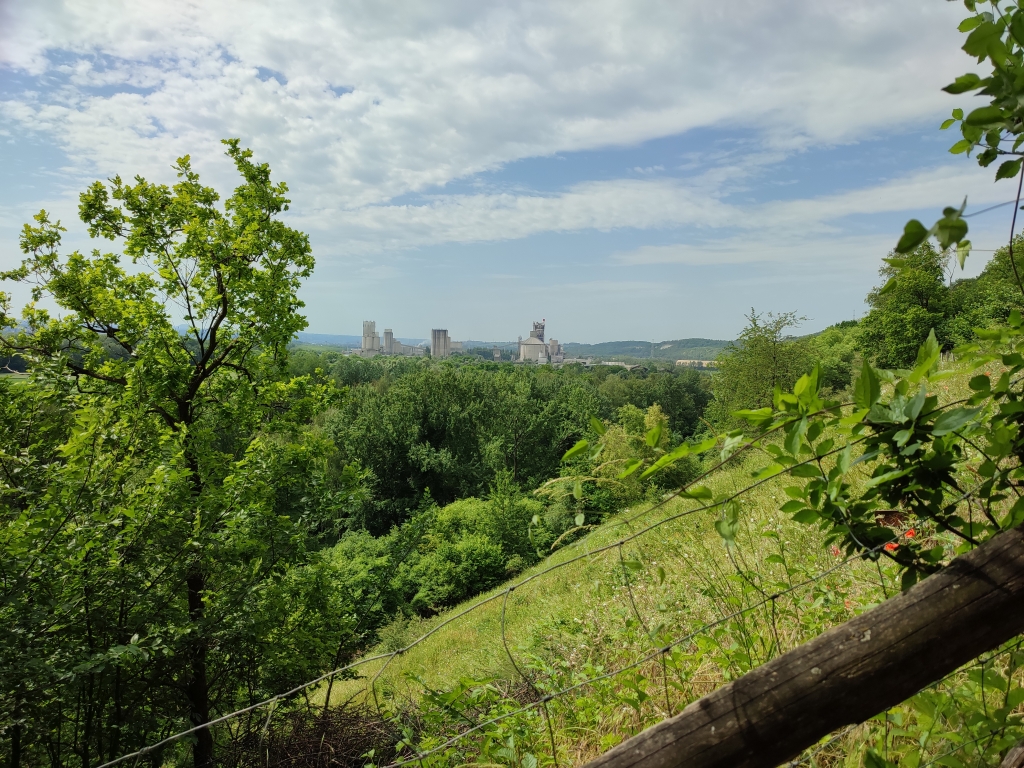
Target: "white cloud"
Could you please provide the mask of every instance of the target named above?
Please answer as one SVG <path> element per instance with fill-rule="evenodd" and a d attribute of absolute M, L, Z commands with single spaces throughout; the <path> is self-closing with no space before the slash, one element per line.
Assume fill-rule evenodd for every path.
<path fill-rule="evenodd" d="M 969 63 L 956 50 L 958 8 L 925 0 L 894 4 L 877 0 L 843 3 L 740 0 L 719 4 L 630 0 L 595 2 L 429 3 L 252 2 L 42 1 L 7 7 L 11 20 L 0 33 L 0 59 L 15 70 L 65 80 L 60 87 L 8 99 L 2 110 L 12 123 L 51 135 L 89 173 L 166 172 L 167 159 L 188 151 L 212 163 L 222 136 L 239 135 L 270 161 L 280 177 L 288 179 L 306 209 L 355 209 L 450 181 L 524 157 L 636 142 L 701 126 L 759 128 L 767 144 L 783 152 L 814 144 L 849 141 L 945 111 L 940 87 Z M 340 97 L 332 87 L 354 89 Z"/>
<path fill-rule="evenodd" d="M 654 229 L 680 229 L 689 242 L 697 238 L 716 238 L 703 245 L 644 246 L 616 257 L 617 262 L 628 264 L 686 263 L 690 264 L 735 263 L 757 261 L 799 260 L 793 244 L 846 231 L 845 217 L 924 210 L 936 217 L 945 205 L 958 205 L 967 194 L 973 209 L 1004 200 L 1008 189 L 992 184 L 992 171 L 962 163 L 932 169 L 842 193 L 809 198 L 753 204 L 724 202 L 721 191 L 729 182 L 714 172 L 689 180 L 667 179 L 619 179 L 579 184 L 562 193 L 549 195 L 517 194 L 435 195 L 422 204 L 368 206 L 353 212 L 336 211 L 303 218 L 302 224 L 308 228 L 330 227 L 344 236 L 349 254 L 448 243 L 466 243 L 519 239 L 545 232 L 606 231 L 623 228 Z M 755 231 L 751 240 L 721 239 L 736 231 Z M 857 238 L 848 241 L 850 248 L 869 243 Z M 766 242 L 785 242 L 791 245 L 764 248 Z M 882 241 L 870 238 L 872 247 Z"/>
<path fill-rule="evenodd" d="M 700 228 L 724 226 L 735 213 L 734 207 L 720 202 L 704 190 L 671 180 L 644 180 L 621 179 L 604 182 L 586 182 L 556 195 L 505 194 L 435 195 L 426 204 L 369 206 L 348 214 L 339 213 L 337 219 L 330 218 L 350 242 L 361 242 L 366 247 L 406 247 L 451 242 L 472 242 L 517 239 L 544 232 L 567 232 L 591 229 L 601 231 L 627 227 L 642 228 L 674 227 L 686 224 Z"/>
<path fill-rule="evenodd" d="M 664 326 L 664 337 L 734 333 L 731 317 L 748 304 L 847 316 L 860 302 L 907 212 L 938 210 L 969 193 L 972 207 L 1004 201 L 1006 192 L 968 161 L 884 181 L 849 172 L 837 179 L 815 178 L 814 189 L 839 190 L 793 200 L 785 163 L 805 150 L 877 138 L 942 117 L 965 99 L 946 96 L 939 88 L 971 67 L 956 29 L 963 7 L 935 0 L 729 1 L 667 0 L 375 2 L 253 0 L 41 0 L 0 4 L 0 135 L 19 141 L 10 152 L 22 152 L 28 137 L 65 151 L 67 168 L 58 159 L 0 205 L 0 266 L 16 263 L 17 229 L 43 204 L 72 225 L 68 246 L 89 247 L 73 223 L 82 182 L 119 173 L 171 182 L 170 161 L 189 152 L 206 181 L 222 190 L 236 181 L 217 140 L 238 135 L 292 187 L 292 221 L 312 234 L 320 267 L 305 289 L 316 330 L 356 333 L 359 319 L 386 309 L 396 327 L 465 326 L 467 334 L 508 336 L 509 318 L 562 306 L 565 338 L 611 338 Z M 628 145 L 702 128 L 701 153 L 630 153 L 622 167 L 531 188 L 523 175 L 501 188 L 476 175 L 527 158 Z M 534 252 L 515 246 L 475 247 L 549 233 L 612 232 L 603 239 L 549 238 Z M 704 327 L 676 327 L 700 310 Z M 553 161 L 534 174 L 542 182 Z M 719 129 L 729 142 L 710 140 Z"/>

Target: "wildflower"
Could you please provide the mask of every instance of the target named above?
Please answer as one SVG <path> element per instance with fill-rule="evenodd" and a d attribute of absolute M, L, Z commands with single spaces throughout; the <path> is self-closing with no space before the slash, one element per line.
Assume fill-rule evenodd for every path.
<path fill-rule="evenodd" d="M 916 534 L 915 530 L 912 528 L 906 531 L 904 535 L 907 538 L 913 538 L 917 535 Z"/>
<path fill-rule="evenodd" d="M 838 546 L 834 545 L 833 544 L 830 548 L 831 554 L 835 557 L 839 557 L 841 553 L 841 551 Z"/>
<path fill-rule="evenodd" d="M 897 549 L 899 545 L 895 542 L 889 542 L 884 545 L 884 549 L 889 552 L 893 552 Z"/>
<path fill-rule="evenodd" d="M 851 610 L 852 609 L 852 605 L 851 600 L 848 599 L 844 600 L 844 605 L 847 610 Z"/>

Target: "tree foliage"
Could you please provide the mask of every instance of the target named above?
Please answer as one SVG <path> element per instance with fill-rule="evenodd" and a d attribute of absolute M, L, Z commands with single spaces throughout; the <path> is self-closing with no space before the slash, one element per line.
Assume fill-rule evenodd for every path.
<path fill-rule="evenodd" d="M 728 424 L 732 412 L 741 408 L 760 408 L 771 404 L 775 388 L 789 389 L 797 379 L 812 366 L 810 350 L 805 340 L 792 338 L 786 334 L 787 329 L 794 328 L 803 320 L 791 312 L 758 314 L 752 309 L 747 318 L 748 323 L 735 343 L 719 356 L 717 361 L 718 373 L 713 380 L 715 403 L 713 413 L 715 421 Z"/>
<path fill-rule="evenodd" d="M 186 156 L 176 162 L 177 183 L 170 187 L 145 181 L 96 183 L 81 195 L 80 216 L 92 236 L 121 242 L 121 252 L 60 253 L 62 226 L 42 211 L 21 235 L 26 261 L 0 278 L 31 284 L 33 300 L 16 320 L 5 295 L 0 308 L 4 347 L 31 363 L 33 386 L 5 390 L 3 433 L 21 437 L 3 446 L 2 620 L 10 630 L 1 641 L 4 719 L 11 721 L 12 764 L 65 763 L 72 753 L 85 765 L 145 744 L 158 734 L 209 718 L 316 670 L 349 619 L 337 613 L 321 635 L 298 630 L 315 606 L 333 601 L 314 574 L 288 570 L 306 559 L 303 531 L 291 517 L 278 513 L 275 485 L 318 450 L 300 427 L 332 397 L 325 387 L 285 376 L 288 342 L 305 323 L 296 291 L 314 267 L 308 239 L 278 219 L 287 208 L 286 188 L 234 141 L 226 149 L 243 181 L 222 205 L 216 191 L 202 185 Z M 194 746 L 195 765 L 212 766 L 214 745 L 208 730 L 198 731 Z"/>

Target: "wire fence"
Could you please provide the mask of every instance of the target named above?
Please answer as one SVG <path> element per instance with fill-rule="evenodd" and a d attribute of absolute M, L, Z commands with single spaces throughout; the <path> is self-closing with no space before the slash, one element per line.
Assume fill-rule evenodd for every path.
<path fill-rule="evenodd" d="M 545 718 L 550 724 L 551 716 L 546 710 L 547 703 L 583 688 L 615 677 L 665 655 L 674 648 L 733 620 L 773 603 L 781 598 L 818 582 L 835 572 L 863 559 L 859 554 L 848 558 L 808 579 L 766 596 L 761 600 L 704 625 L 651 651 L 635 661 L 594 677 L 543 695 L 538 701 L 530 703 L 516 710 L 491 718 L 468 729 L 429 750 L 417 753 L 409 758 L 388 763 L 384 768 L 395 768 L 417 762 L 438 753 L 486 727 L 535 709 L 539 706 L 545 708 Z M 869 550 L 867 554 L 876 554 L 887 545 L 898 541 L 901 537 L 895 535 L 892 539 Z M 519 672 L 526 679 L 508 649 L 506 641 L 505 648 L 510 660 Z M 630 599 L 639 621 L 643 622 L 630 592 Z M 558 765 L 557 752 L 553 744 L 552 760 Z M 515 588 L 511 587 L 503 592 L 506 598 Z M 504 639 L 505 625 L 503 620 L 501 630 Z"/>
<path fill-rule="evenodd" d="M 360 658 L 274 696 L 194 726 L 96 767 L 106 768 L 145 757 L 198 732 L 268 710 L 260 735 L 261 744 L 277 710 L 277 705 L 316 686 L 376 662 L 382 662 L 366 685 L 379 714 L 381 708 L 376 686 L 388 668 L 395 661 L 458 620 L 501 599 L 500 635 L 502 648 L 511 666 L 529 689 L 534 701 L 477 722 L 471 722 L 446 740 L 420 751 L 405 743 L 405 753 L 383 767 L 394 768 L 424 761 L 506 720 L 540 710 L 553 764 L 560 765 L 550 704 L 570 694 L 652 663 L 660 664 L 666 712 L 670 715 L 674 709 L 669 691 L 668 658 L 670 652 L 722 626 L 765 608 L 770 612 L 773 647 L 769 656 L 783 652 L 776 619 L 779 600 L 808 588 L 852 564 L 891 555 L 889 550 L 904 534 L 896 533 L 889 539 L 781 589 L 767 590 L 739 565 L 727 547 L 735 572 L 761 596 L 757 599 L 673 638 L 653 638 L 649 624 L 639 609 L 623 547 L 671 523 L 693 515 L 718 509 L 804 465 L 818 462 L 845 449 L 845 445 L 787 468 L 784 472 L 757 480 L 713 503 L 701 504 L 667 515 L 633 531 L 633 523 L 660 510 L 739 455 L 754 448 L 773 433 L 769 432 L 745 443 L 683 488 L 668 494 L 652 506 L 617 522 L 632 532 L 608 544 L 594 547 L 539 569 L 502 590 L 482 598 L 451 615 L 396 650 Z M 509 648 L 506 620 L 509 597 L 528 584 L 578 562 L 616 550 L 629 608 L 653 647 L 634 660 L 606 672 L 547 691 L 526 673 Z M 883 593 L 887 590 L 880 566 L 877 570 Z M 323 705 L 324 714 L 333 705 L 328 696 Z M 835 741 L 816 747 L 819 753 Z M 850 404 L 843 404 L 827 410 L 837 410 Z"/>

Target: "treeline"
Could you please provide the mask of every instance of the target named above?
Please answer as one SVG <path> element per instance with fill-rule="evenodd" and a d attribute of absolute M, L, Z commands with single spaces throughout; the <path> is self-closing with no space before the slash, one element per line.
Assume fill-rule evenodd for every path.
<path fill-rule="evenodd" d="M 710 379 L 714 397 L 706 418 L 723 427 L 737 422 L 729 414 L 738 409 L 772 406 L 774 387 L 789 390 L 800 376 L 818 365 L 825 392 L 840 393 L 852 386 L 853 375 L 865 358 L 880 368 L 899 369 L 911 367 L 919 348 L 933 329 L 942 351 L 949 352 L 973 339 L 975 329 L 1004 324 L 1013 309 L 1024 309 L 1017 275 L 1024 272 L 1024 236 L 1014 240 L 1015 273 L 1007 247 L 997 250 L 978 277 L 958 279 L 956 257 L 952 250 L 940 251 L 928 242 L 905 256 L 889 255 L 878 269 L 882 282 L 865 297 L 870 311 L 859 321 L 844 321 L 811 336 L 798 336 L 803 319 L 795 313 L 759 314 L 752 310 L 740 338 L 720 354 L 717 361 L 718 373 Z"/>

